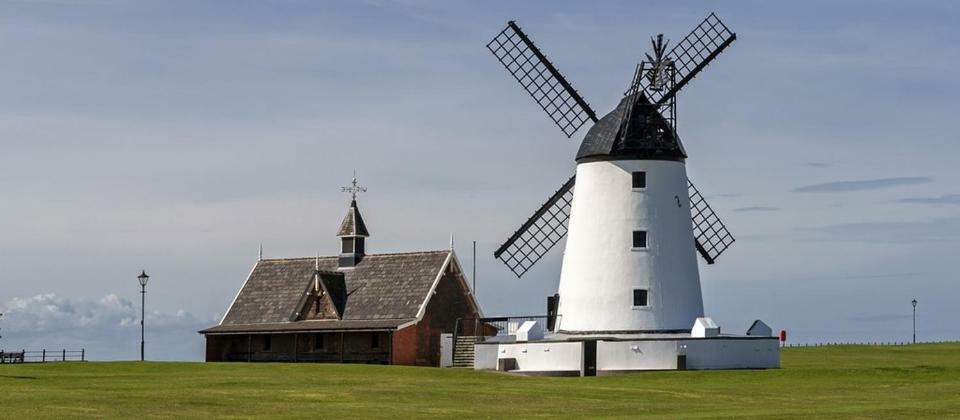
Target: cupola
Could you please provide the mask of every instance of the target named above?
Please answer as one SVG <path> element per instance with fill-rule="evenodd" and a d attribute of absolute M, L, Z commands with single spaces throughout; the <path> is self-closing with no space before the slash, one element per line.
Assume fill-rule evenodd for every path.
<path fill-rule="evenodd" d="M 358 187 L 355 178 L 354 178 L 352 187 L 345 187 L 344 191 L 352 190 L 352 199 L 346 215 L 343 220 L 338 231 L 337 236 L 341 242 L 341 248 L 339 258 L 339 268 L 348 268 L 356 266 L 360 261 L 365 253 L 365 240 L 369 234 L 357 205 L 356 197 L 356 193 L 365 190 L 361 187 Z"/>

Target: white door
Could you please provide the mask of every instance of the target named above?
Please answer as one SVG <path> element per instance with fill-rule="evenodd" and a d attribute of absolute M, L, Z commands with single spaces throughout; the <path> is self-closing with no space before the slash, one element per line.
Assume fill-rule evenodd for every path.
<path fill-rule="evenodd" d="M 440 335 L 440 368 L 453 367 L 453 335 L 449 333 L 444 333 Z"/>

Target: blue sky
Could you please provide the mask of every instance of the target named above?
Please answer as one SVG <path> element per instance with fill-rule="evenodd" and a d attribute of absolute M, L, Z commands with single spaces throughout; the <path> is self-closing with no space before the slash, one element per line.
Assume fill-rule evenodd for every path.
<path fill-rule="evenodd" d="M 198 1 L 167 2 L 38 0 L 0 2 L 0 92 L 0 308 L 1 348 L 87 347 L 94 358 L 134 358 L 138 349 L 136 276 L 143 267 L 153 276 L 148 295 L 149 350 L 155 358 L 201 359 L 202 340 L 194 331 L 217 322 L 254 263 L 260 241 L 268 258 L 336 253 L 334 233 L 350 199 L 339 190 L 356 170 L 369 191 L 359 198 L 375 252 L 446 248 L 453 232 L 461 261 L 470 267 L 470 241 L 478 241 L 478 293 L 487 314 L 538 314 L 559 280 L 560 248 L 518 281 L 491 253 L 574 169 L 573 157 L 584 129 L 568 141 L 483 47 L 511 19 L 515 18 L 600 114 L 614 107 L 654 33 L 678 40 L 712 10 L 739 34 L 737 42 L 679 95 L 679 130 L 689 154 L 688 173 L 737 237 L 737 243 L 713 266 L 700 265 L 707 312 L 728 331 L 742 331 L 758 317 L 800 341 L 906 340 L 910 333 L 910 299 L 917 297 L 920 339 L 956 339 L 960 332 L 950 321 L 958 292 L 953 255 L 960 241 L 960 175 L 955 124 L 960 85 L 954 76 L 960 64 L 960 6 L 945 2 L 605 2 L 400 2 Z"/>

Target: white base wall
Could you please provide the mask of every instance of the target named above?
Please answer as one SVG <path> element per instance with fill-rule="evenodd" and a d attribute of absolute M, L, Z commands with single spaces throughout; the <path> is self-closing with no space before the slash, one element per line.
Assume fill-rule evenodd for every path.
<path fill-rule="evenodd" d="M 686 354 L 686 368 L 690 370 L 757 368 L 780 368 L 779 342 L 775 337 L 752 339 L 719 337 L 715 338 L 676 338 L 629 340 L 597 340 L 597 374 L 645 370 L 677 370 L 677 355 Z M 581 371 L 583 364 L 583 341 L 545 341 L 520 343 L 480 343 L 475 346 L 475 370 L 496 370 L 500 359 L 514 358 L 517 363 L 516 373 L 533 372 L 541 373 Z"/>
<path fill-rule="evenodd" d="M 677 369 L 677 355 L 686 354 L 686 370 L 699 370 L 749 368 L 779 368 L 779 341 L 775 338 L 762 339 L 711 338 L 705 339 L 616 341 L 597 341 L 597 371 L 661 370 Z"/>
<path fill-rule="evenodd" d="M 776 368 L 780 368 L 779 339 L 772 337 L 768 339 L 756 340 L 719 339 L 707 340 L 691 340 L 680 342 L 680 351 L 685 353 L 687 357 L 687 369 L 695 370 L 710 369 Z"/>
<path fill-rule="evenodd" d="M 597 341 L 597 365 L 598 373 L 604 371 L 639 370 L 668 370 L 677 368 L 677 341 L 619 341 L 611 342 Z"/>
<path fill-rule="evenodd" d="M 474 355 L 474 369 L 479 370 L 496 370 L 498 365 L 499 344 L 477 344 L 475 344 Z"/>
<path fill-rule="evenodd" d="M 582 367 L 582 342 L 571 342 L 534 342 L 514 343 L 480 344 L 475 345 L 474 367 L 479 370 L 496 370 L 500 359 L 515 359 L 517 363 L 517 372 L 561 372 L 580 371 Z"/>

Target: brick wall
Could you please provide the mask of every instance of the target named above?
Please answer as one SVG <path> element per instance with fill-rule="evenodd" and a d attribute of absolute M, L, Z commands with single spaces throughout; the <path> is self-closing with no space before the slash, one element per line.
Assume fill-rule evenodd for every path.
<path fill-rule="evenodd" d="M 329 295 L 324 294 L 319 300 L 312 291 L 303 311 L 300 315 L 298 319 L 302 320 L 311 319 L 337 319 L 335 308 Z"/>
<path fill-rule="evenodd" d="M 417 339 L 416 365 L 427 366 L 439 366 L 440 350 L 440 334 L 453 332 L 456 320 L 460 318 L 472 318 L 478 315 L 472 307 L 467 296 L 467 290 L 463 287 L 458 279 L 459 275 L 451 267 L 443 276 L 437 286 L 435 295 L 431 298 L 421 322 L 416 325 Z"/>
<path fill-rule="evenodd" d="M 393 351 L 391 364 L 402 365 L 415 365 L 417 360 L 417 352 L 418 326 L 411 326 L 398 330 L 392 334 L 392 341 Z"/>

